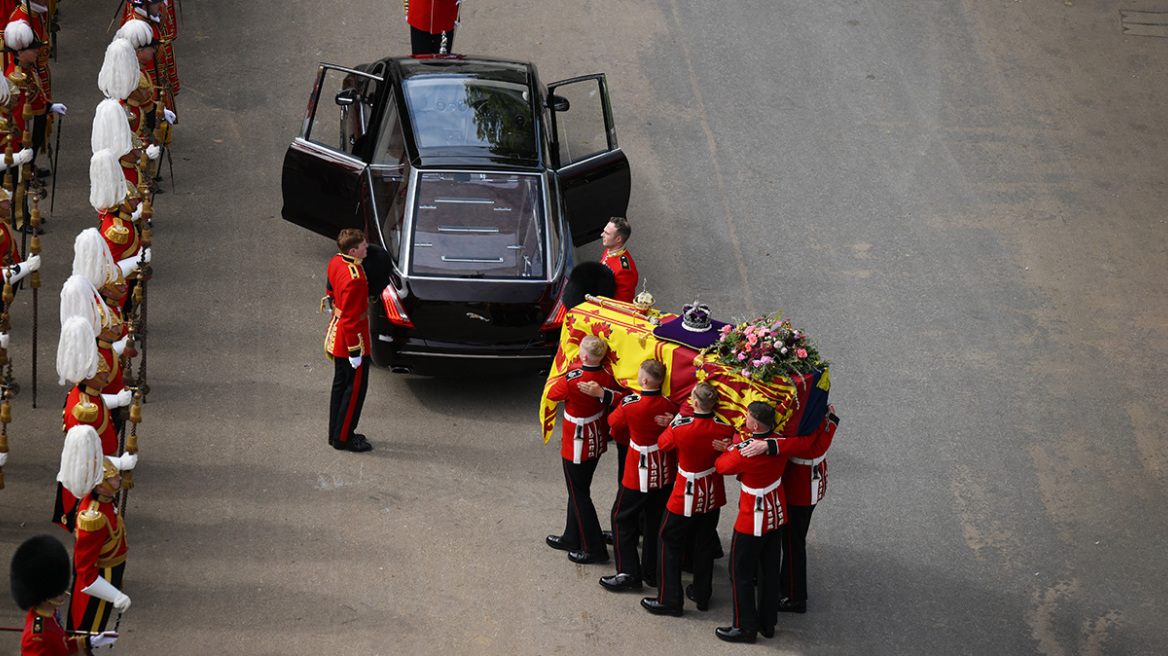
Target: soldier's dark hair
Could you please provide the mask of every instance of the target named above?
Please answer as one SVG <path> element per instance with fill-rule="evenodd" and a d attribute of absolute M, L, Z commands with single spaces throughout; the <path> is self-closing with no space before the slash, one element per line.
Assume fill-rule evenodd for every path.
<path fill-rule="evenodd" d="M 631 227 L 626 217 L 615 216 L 609 219 L 609 223 L 613 225 L 616 231 L 626 243 L 631 235 Z"/>
<path fill-rule="evenodd" d="M 363 230 L 349 228 L 341 231 L 337 238 L 337 243 L 340 253 L 347 254 L 350 250 L 359 246 L 362 242 L 366 241 L 366 236 Z"/>
<path fill-rule="evenodd" d="M 664 380 L 666 373 L 666 366 L 661 362 L 654 359 L 648 359 L 643 362 L 640 368 L 649 378 L 660 383 Z"/>
<path fill-rule="evenodd" d="M 762 425 L 768 428 L 773 427 L 774 423 L 775 408 L 769 404 L 761 401 L 757 401 L 749 404 L 747 408 L 747 414 Z"/>

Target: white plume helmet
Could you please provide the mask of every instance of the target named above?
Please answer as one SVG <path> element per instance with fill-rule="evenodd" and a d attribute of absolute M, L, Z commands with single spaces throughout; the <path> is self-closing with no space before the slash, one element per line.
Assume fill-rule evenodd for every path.
<path fill-rule="evenodd" d="M 112 99 L 124 100 L 138 88 L 140 70 L 134 46 L 128 41 L 121 39 L 115 39 L 107 46 L 103 63 L 98 75 L 98 87 L 107 98 Z"/>
<path fill-rule="evenodd" d="M 125 111 L 118 100 L 107 98 L 99 103 L 96 109 L 92 127 L 91 140 L 91 149 L 95 153 L 103 149 L 109 149 L 119 158 L 130 152 L 133 146 L 133 137 Z"/>
<path fill-rule="evenodd" d="M 74 247 L 73 274 L 85 277 L 94 287 L 99 288 L 109 282 L 111 276 L 107 259 L 112 261 L 112 256 L 106 243 L 97 228 L 91 227 L 80 232 L 75 238 Z"/>
<path fill-rule="evenodd" d="M 154 34 L 153 29 L 149 24 L 142 20 L 138 19 L 134 19 L 125 22 L 115 35 L 116 39 L 123 39 L 127 41 L 136 49 L 142 48 L 150 44 L 154 39 Z"/>
<path fill-rule="evenodd" d="M 126 196 L 125 178 L 117 155 L 109 149 L 102 149 L 97 151 L 92 155 L 90 165 L 90 204 L 98 212 L 119 206 Z"/>
<path fill-rule="evenodd" d="M 102 481 L 103 471 L 103 457 L 100 437 L 91 425 L 81 424 L 68 429 L 61 456 L 61 464 L 57 479 L 71 494 L 78 498 L 82 498 L 94 489 L 96 485 Z"/>
<path fill-rule="evenodd" d="M 97 373 L 99 355 L 96 342 L 96 336 L 90 322 L 81 317 L 72 317 L 63 322 L 58 348 L 56 366 L 60 378 L 59 385 L 69 383 L 76 384 L 91 378 Z"/>
<path fill-rule="evenodd" d="M 16 20 L 8 23 L 4 29 L 4 41 L 6 46 L 11 50 L 18 51 L 29 47 L 35 40 L 35 35 L 29 23 L 23 20 Z"/>
<path fill-rule="evenodd" d="M 111 326 L 110 310 L 101 299 L 98 289 L 84 276 L 75 274 L 66 280 L 62 288 L 60 299 L 60 317 L 63 325 L 71 317 L 80 317 L 86 319 L 90 324 L 95 334 L 100 334 L 103 328 Z"/>

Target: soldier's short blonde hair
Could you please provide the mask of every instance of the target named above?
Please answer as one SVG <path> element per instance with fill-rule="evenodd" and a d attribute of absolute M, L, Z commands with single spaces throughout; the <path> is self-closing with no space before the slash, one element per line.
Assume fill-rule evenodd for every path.
<path fill-rule="evenodd" d="M 695 412 L 710 412 L 714 410 L 717 405 L 719 399 L 719 395 L 715 387 L 707 382 L 698 382 L 691 394 Z"/>
<path fill-rule="evenodd" d="M 607 345 L 601 338 L 590 335 L 583 338 L 580 343 L 580 348 L 581 352 L 586 353 L 594 358 L 599 359 L 604 357 L 608 349 Z"/>

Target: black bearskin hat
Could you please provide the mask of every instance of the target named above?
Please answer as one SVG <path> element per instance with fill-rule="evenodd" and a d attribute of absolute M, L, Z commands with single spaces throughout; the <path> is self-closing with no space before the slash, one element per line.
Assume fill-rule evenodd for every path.
<path fill-rule="evenodd" d="M 615 292 L 615 276 L 608 266 L 600 262 L 588 261 L 574 267 L 571 273 L 562 297 L 562 302 L 566 310 L 570 310 L 585 301 L 585 295 L 602 296 L 611 298 Z"/>
<path fill-rule="evenodd" d="M 11 594 L 22 611 L 63 594 L 71 583 L 72 567 L 69 555 L 63 544 L 52 535 L 39 535 L 28 539 L 18 547 L 13 557 L 10 569 Z"/>

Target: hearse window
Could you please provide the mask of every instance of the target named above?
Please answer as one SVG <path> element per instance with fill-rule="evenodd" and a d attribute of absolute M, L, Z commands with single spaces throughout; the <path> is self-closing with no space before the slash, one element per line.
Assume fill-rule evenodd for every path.
<path fill-rule="evenodd" d="M 421 173 L 418 177 L 414 210 L 411 268 L 413 275 L 464 278 L 519 279 L 541 279 L 546 277 L 544 218 L 540 176 L 520 174 L 442 171 Z"/>

